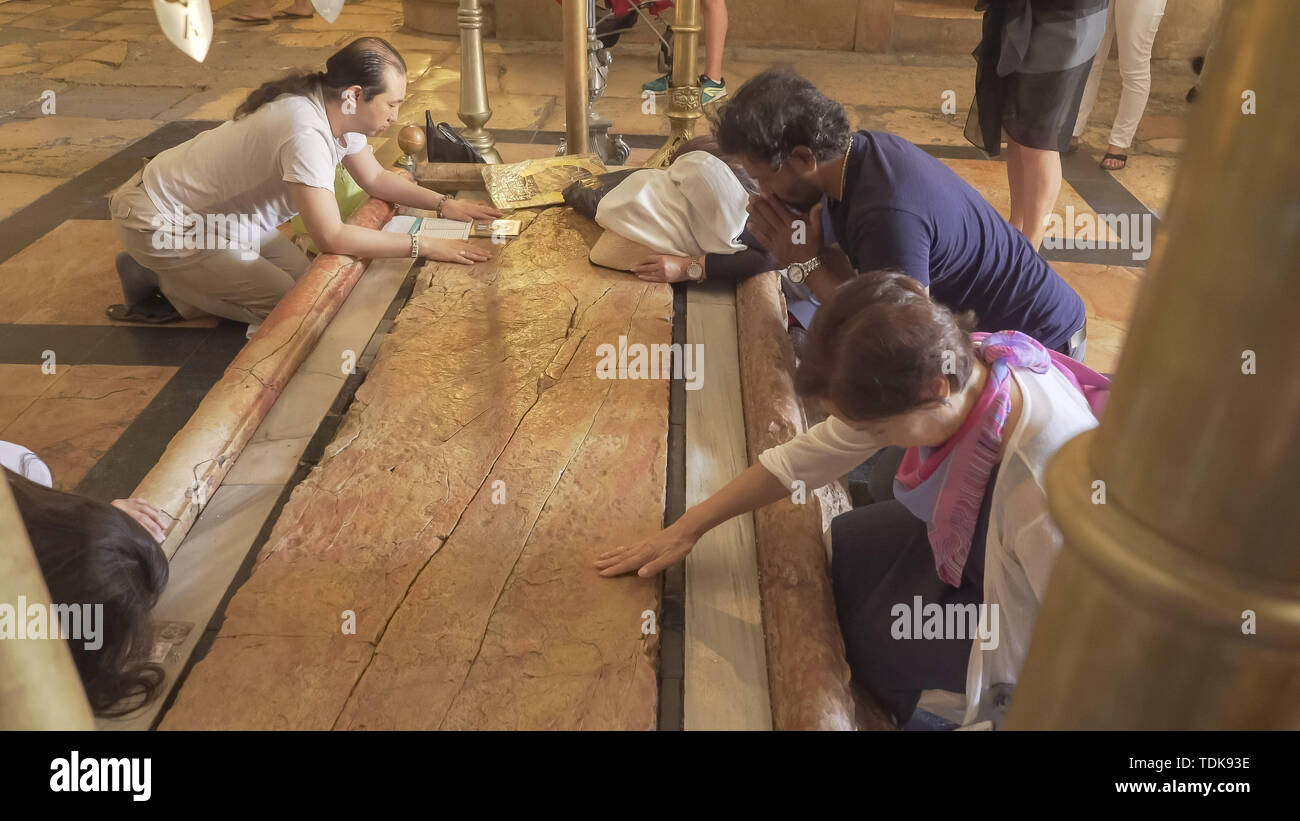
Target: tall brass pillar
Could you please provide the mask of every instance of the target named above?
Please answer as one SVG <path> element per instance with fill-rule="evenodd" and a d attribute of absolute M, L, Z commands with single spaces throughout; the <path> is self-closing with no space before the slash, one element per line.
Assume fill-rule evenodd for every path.
<path fill-rule="evenodd" d="M 663 146 L 645 163 L 645 167 L 666 167 L 675 151 L 684 143 L 693 137 L 696 120 L 702 115 L 701 96 L 697 67 L 697 43 L 701 29 L 699 0 L 677 0 L 673 27 L 673 69 L 669 89 L 670 101 L 667 115 L 670 121 L 670 135 Z"/>
<path fill-rule="evenodd" d="M 565 113 L 566 123 L 565 154 L 587 153 L 590 149 L 588 126 L 589 116 L 589 88 L 587 39 L 588 5 L 591 0 L 563 0 L 563 59 L 565 75 Z"/>
<path fill-rule="evenodd" d="M 461 49 L 460 96 L 458 116 L 467 127 L 460 135 L 490 163 L 500 163 L 501 159 L 494 145 L 494 137 L 485 127 L 492 114 L 488 101 L 482 44 L 482 31 L 484 23 L 484 14 L 480 0 L 460 0 L 457 17 L 460 31 Z"/>
<path fill-rule="evenodd" d="M 0 730 L 93 730 L 93 718 L 67 643 L 61 639 L 19 637 L 0 639 Z M 51 600 L 42 573 L 34 555 L 7 480 L 0 474 L 0 604 L 18 609 L 21 595 L 26 602 L 50 606 Z"/>
<path fill-rule="evenodd" d="M 1101 427 L 1068 443 L 1050 465 L 1046 479 L 1051 508 L 1066 542 L 1050 583 L 1006 725 L 1014 729 L 1300 729 L 1300 350 L 1300 167 L 1293 148 L 1300 124 L 1294 89 L 1300 58 L 1292 40 L 1300 25 L 1300 3 L 1290 0 L 1235 0 L 1227 5 L 1214 63 L 1194 108 L 1160 246 L 1141 291 Z"/>

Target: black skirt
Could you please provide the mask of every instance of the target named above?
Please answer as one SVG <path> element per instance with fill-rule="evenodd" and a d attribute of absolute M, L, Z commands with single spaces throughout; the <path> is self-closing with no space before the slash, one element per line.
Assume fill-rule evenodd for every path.
<path fill-rule="evenodd" d="M 998 156 L 1003 135 L 1021 145 L 1044 150 L 1063 151 L 1068 148 L 1088 75 L 1105 29 L 1108 0 L 984 0 L 983 38 L 973 54 L 977 63 L 975 95 L 965 128 L 966 139 L 992 156 Z"/>

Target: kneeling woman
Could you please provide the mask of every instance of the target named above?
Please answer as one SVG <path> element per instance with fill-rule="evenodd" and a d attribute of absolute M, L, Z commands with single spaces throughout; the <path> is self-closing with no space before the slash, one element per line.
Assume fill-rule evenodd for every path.
<path fill-rule="evenodd" d="M 369 150 L 366 137 L 381 134 L 394 122 L 406 93 L 406 65 L 396 50 L 383 39 L 369 37 L 357 39 L 329 58 L 324 72 L 293 74 L 255 89 L 236 111 L 234 119 L 158 155 L 110 197 L 110 214 L 126 252 L 117 257 L 125 303 L 108 308 L 111 319 L 160 322 L 211 314 L 258 326 L 309 265 L 306 256 L 276 229 L 300 212 L 310 237 L 321 251 L 369 259 L 415 255 L 471 265 L 491 255 L 470 241 L 420 238 L 344 224 L 333 191 L 339 161 L 368 194 L 390 202 L 435 211 L 441 216 L 465 221 L 501 215 L 486 205 L 462 201 L 422 188 L 403 175 L 386 171 Z"/>
<path fill-rule="evenodd" d="M 796 479 L 815 489 L 845 474 L 885 445 L 909 448 L 895 481 L 895 499 L 858 508 L 833 520 L 831 531 L 833 591 L 853 678 L 885 704 L 901 727 L 912 716 L 923 689 L 966 691 L 966 721 L 996 715 L 1018 676 L 1061 538 L 1049 516 L 1040 478 L 1048 460 L 1064 442 L 1097 423 L 1081 385 L 1103 387 L 1102 380 L 1068 359 L 1057 360 L 1030 336 L 1008 331 L 972 343 L 973 321 L 931 301 L 917 281 L 897 273 L 872 273 L 844 284 L 815 316 L 796 383 L 804 397 L 819 399 L 831 417 L 789 442 L 764 452 L 753 466 L 658 535 L 601 555 L 595 566 L 606 576 L 637 570 L 641 576 L 656 573 L 685 557 L 702 535 L 725 520 L 789 495 Z M 960 639 L 903 640 L 895 631 L 900 605 L 910 611 L 918 600 L 924 605 L 998 605 L 997 643 Z"/>

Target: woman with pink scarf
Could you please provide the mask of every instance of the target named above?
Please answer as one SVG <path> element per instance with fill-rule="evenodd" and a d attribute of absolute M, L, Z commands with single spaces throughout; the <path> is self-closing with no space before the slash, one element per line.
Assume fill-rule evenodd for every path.
<path fill-rule="evenodd" d="M 896 272 L 863 274 L 839 288 L 814 319 L 795 384 L 804 398 L 820 400 L 830 417 L 789 442 L 764 452 L 755 464 L 659 534 L 602 554 L 595 564 L 601 575 L 658 573 L 686 556 L 704 533 L 732 517 L 781 499 L 800 481 L 810 490 L 841 477 L 886 445 L 908 449 L 894 482 L 894 498 L 859 507 L 834 519 L 829 534 L 834 595 L 850 666 L 857 685 L 872 693 L 903 727 L 927 690 L 966 694 L 960 723 L 1001 718 L 1019 673 L 1061 538 L 1048 513 L 1042 478 L 1046 464 L 1064 442 L 1094 426 L 1109 386 L 1104 378 L 1017 331 L 972 336 L 973 319 L 932 302 L 917 281 Z M 933 612 L 979 613 L 980 622 L 956 634 L 954 618 L 942 619 L 936 632 Z"/>

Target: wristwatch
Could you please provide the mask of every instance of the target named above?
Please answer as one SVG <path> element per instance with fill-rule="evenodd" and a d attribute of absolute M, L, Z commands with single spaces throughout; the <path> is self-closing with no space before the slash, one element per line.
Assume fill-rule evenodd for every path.
<path fill-rule="evenodd" d="M 796 284 L 804 283 L 810 273 L 820 267 L 821 262 L 818 256 L 812 258 L 804 262 L 798 262 L 790 264 L 786 271 L 786 275 L 790 282 Z"/>
<path fill-rule="evenodd" d="M 701 282 L 704 280 L 704 268 L 699 259 L 691 259 L 687 266 L 687 276 L 690 281 Z"/>

